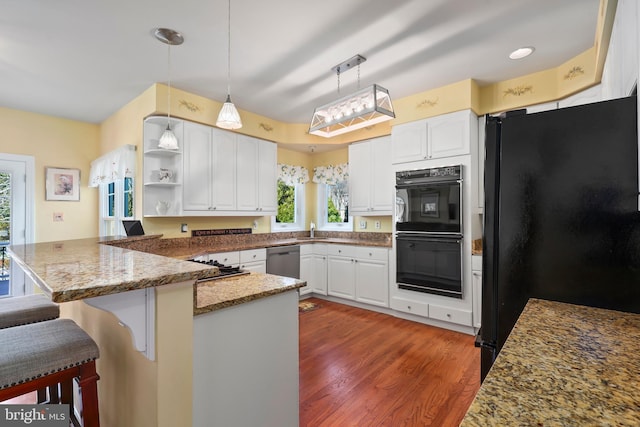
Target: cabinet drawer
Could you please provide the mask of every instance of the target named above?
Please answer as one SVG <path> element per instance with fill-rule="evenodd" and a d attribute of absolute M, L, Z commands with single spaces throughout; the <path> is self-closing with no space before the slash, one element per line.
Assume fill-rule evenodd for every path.
<path fill-rule="evenodd" d="M 356 257 L 360 260 L 375 260 L 379 261 L 388 262 L 388 249 L 384 248 L 370 247 L 357 247 L 357 253 Z"/>
<path fill-rule="evenodd" d="M 314 245 L 312 244 L 302 244 L 304 245 L 300 245 L 300 255 L 309 255 L 313 253 L 314 253 Z"/>
<path fill-rule="evenodd" d="M 429 317 L 429 305 L 426 303 L 418 302 L 401 298 L 393 297 L 392 296 L 390 305 L 392 309 L 399 311 L 417 315 L 425 317 Z"/>
<path fill-rule="evenodd" d="M 312 249 L 313 254 L 318 255 L 327 255 L 328 249 L 326 248 L 330 245 L 325 244 L 313 243 L 315 244 L 309 245 Z"/>
<path fill-rule="evenodd" d="M 348 257 L 352 257 L 355 258 L 357 254 L 357 247 L 344 245 L 328 245 L 327 252 L 328 255 Z"/>
<path fill-rule="evenodd" d="M 266 249 L 262 248 L 258 249 L 240 251 L 239 258 L 241 263 L 243 263 L 266 260 Z"/>
<path fill-rule="evenodd" d="M 472 326 L 472 315 L 471 311 L 462 310 L 449 308 L 435 305 L 431 304 L 429 307 L 429 317 L 435 319 L 459 324 L 468 326 Z"/>
<path fill-rule="evenodd" d="M 240 262 L 239 251 L 234 251 L 232 252 L 225 252 L 215 253 L 209 254 L 209 260 L 216 260 L 221 264 L 237 266 Z"/>

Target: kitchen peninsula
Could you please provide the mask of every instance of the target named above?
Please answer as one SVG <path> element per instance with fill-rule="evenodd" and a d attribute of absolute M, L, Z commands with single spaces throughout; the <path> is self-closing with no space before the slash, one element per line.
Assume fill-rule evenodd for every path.
<path fill-rule="evenodd" d="M 640 384 L 638 377 L 640 366 L 640 315 L 536 299 L 530 299 L 486 378 L 461 424 L 462 427 L 511 426 L 557 426 L 561 425 L 582 426 L 608 425 L 627 426 L 640 426 Z"/>
<path fill-rule="evenodd" d="M 224 389 L 229 399 L 233 395 L 245 397 L 254 389 L 266 395 L 274 391 L 285 393 L 251 403 L 238 399 L 235 406 L 226 406 L 225 416 L 245 417 L 250 416 L 275 417 L 271 423 L 298 419 L 298 356 L 297 289 L 305 283 L 291 278 L 260 274 L 196 283 L 197 280 L 212 278 L 218 274 L 218 268 L 106 244 L 98 238 L 10 246 L 11 257 L 52 301 L 61 303 L 62 316 L 74 319 L 98 344 L 101 352 L 98 362 L 101 426 L 141 426 L 218 425 L 209 416 L 210 402 Z M 197 383 L 217 372 L 228 375 L 215 377 L 204 384 Z M 275 382 L 280 382 L 286 386 L 273 391 Z M 240 366 L 246 375 L 237 376 Z M 197 285 L 203 290 L 198 300 Z M 140 243 L 149 237 L 139 237 Z"/>

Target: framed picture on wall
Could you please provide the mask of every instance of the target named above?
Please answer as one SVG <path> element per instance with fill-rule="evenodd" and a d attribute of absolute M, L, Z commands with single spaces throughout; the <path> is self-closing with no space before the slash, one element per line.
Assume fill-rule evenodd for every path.
<path fill-rule="evenodd" d="M 45 200 L 50 201 L 80 201 L 80 169 L 63 168 L 45 167 Z"/>

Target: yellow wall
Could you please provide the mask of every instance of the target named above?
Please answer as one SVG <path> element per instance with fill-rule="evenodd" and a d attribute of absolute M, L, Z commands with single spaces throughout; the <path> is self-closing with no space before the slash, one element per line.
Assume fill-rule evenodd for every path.
<path fill-rule="evenodd" d="M 0 152 L 5 153 L 33 156 L 35 160 L 35 241 L 39 242 L 89 237 L 98 236 L 98 226 L 97 222 L 98 208 L 97 189 L 87 187 L 90 168 L 90 162 L 99 156 L 99 129 L 98 125 L 58 118 L 0 107 L 0 127 L 3 131 L 3 135 L 0 139 Z M 79 168 L 81 181 L 80 202 L 62 201 L 45 201 L 45 167 Z M 64 222 L 53 222 L 53 212 L 63 214 Z"/>

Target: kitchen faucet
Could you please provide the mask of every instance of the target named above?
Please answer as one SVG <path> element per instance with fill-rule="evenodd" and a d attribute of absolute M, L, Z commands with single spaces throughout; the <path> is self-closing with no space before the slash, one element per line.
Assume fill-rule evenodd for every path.
<path fill-rule="evenodd" d="M 312 221 L 310 224 L 310 238 L 314 239 L 315 229 L 315 225 Z"/>

